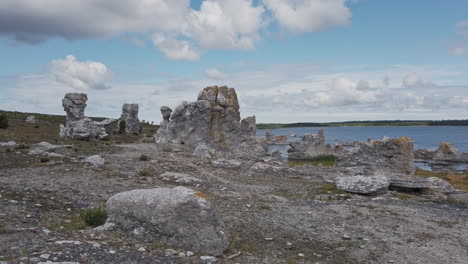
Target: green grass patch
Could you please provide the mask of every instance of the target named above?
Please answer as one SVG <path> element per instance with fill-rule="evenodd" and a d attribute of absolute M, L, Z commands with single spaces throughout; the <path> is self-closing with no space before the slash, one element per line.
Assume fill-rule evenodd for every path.
<path fill-rule="evenodd" d="M 307 160 L 288 160 L 288 164 L 291 166 L 303 166 L 310 165 L 317 166 L 334 167 L 336 162 L 336 157 L 333 155 L 320 155 Z"/>
<path fill-rule="evenodd" d="M 428 178 L 429 177 L 436 177 L 446 181 L 453 185 L 456 188 L 461 190 L 468 191 L 468 174 L 466 173 L 454 173 L 440 172 L 436 172 L 419 169 L 417 169 L 415 173 L 416 176 L 424 177 Z"/>
<path fill-rule="evenodd" d="M 151 159 L 146 155 L 142 154 L 139 158 L 140 161 L 148 161 Z"/>
<path fill-rule="evenodd" d="M 83 211 L 80 215 L 80 216 L 84 221 L 86 224 L 90 226 L 95 227 L 102 225 L 106 222 L 107 218 L 107 213 L 104 209 L 100 208 L 93 208 Z"/>

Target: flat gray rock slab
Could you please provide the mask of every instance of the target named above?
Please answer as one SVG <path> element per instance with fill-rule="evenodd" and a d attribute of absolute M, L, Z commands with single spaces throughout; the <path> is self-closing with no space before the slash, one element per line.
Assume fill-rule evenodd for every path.
<path fill-rule="evenodd" d="M 382 176 L 353 176 L 349 177 L 341 177 L 337 179 L 336 184 L 336 188 L 340 190 L 352 193 L 361 194 L 374 194 L 385 193 L 389 186 L 390 182 L 386 177 Z"/>
<path fill-rule="evenodd" d="M 195 177 L 193 177 L 187 174 L 174 172 L 164 172 L 164 173 L 160 175 L 160 177 L 162 180 L 171 181 L 181 184 L 193 184 L 202 183 L 202 180 L 199 179 Z"/>

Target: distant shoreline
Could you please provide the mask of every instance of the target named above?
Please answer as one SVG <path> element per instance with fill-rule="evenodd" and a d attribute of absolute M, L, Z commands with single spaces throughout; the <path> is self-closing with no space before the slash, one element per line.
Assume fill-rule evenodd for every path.
<path fill-rule="evenodd" d="M 313 122 L 280 123 L 261 123 L 257 124 L 257 129 L 270 129 L 287 128 L 310 127 L 383 127 L 388 126 L 409 127 L 440 126 L 468 126 L 468 119 L 464 120 L 386 120 L 364 121 L 355 121 L 333 122 L 322 122 L 324 123 Z M 28 115 L 35 115 L 39 120 L 50 121 L 56 123 L 65 123 L 65 115 L 58 115 L 34 113 L 29 113 L 14 111 L 8 111 L 0 110 L 0 114 L 5 114 L 12 119 L 16 119 L 25 120 Z M 103 117 L 91 117 L 93 120 L 100 121 L 106 118 Z"/>
<path fill-rule="evenodd" d="M 257 124 L 257 129 L 268 129 L 289 128 L 312 127 L 418 127 L 441 126 L 468 126 L 468 119 L 466 120 L 389 120 L 367 121 L 354 121 L 336 122 L 314 123 L 307 123 L 305 122 L 281 124 L 279 123 L 263 123 Z"/>

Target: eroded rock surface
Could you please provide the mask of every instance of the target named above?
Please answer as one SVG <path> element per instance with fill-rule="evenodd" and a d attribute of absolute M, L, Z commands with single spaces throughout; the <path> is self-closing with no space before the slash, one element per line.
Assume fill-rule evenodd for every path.
<path fill-rule="evenodd" d="M 168 119 L 169 109 L 160 109 L 164 119 L 155 137 L 156 143 L 170 143 L 187 144 L 195 148 L 200 145 L 205 145 L 204 149 L 213 149 L 217 151 L 222 151 L 240 155 L 261 155 L 265 154 L 265 150 L 259 143 L 255 135 L 255 117 L 249 117 L 241 121 L 239 110 L 239 105 L 236 92 L 233 88 L 213 86 L 205 88 L 199 95 L 197 101 L 193 102 L 183 102 L 175 108 Z M 208 156 L 201 151 L 197 151 L 204 156 Z"/>
<path fill-rule="evenodd" d="M 33 124 L 37 122 L 37 120 L 35 116 L 33 115 L 29 115 L 28 117 L 27 115 L 26 121 L 27 123 L 31 123 Z"/>
<path fill-rule="evenodd" d="M 164 188 L 133 190 L 116 194 L 107 201 L 107 209 L 109 216 L 106 225 L 114 230 L 120 230 L 138 237 L 192 251 L 196 253 L 203 253 L 215 255 L 220 255 L 227 249 L 229 241 L 224 225 L 218 217 L 210 203 L 202 195 L 184 187 L 177 187 L 172 189 Z"/>
<path fill-rule="evenodd" d="M 381 140 L 375 140 L 369 143 L 360 142 L 354 147 L 348 151 L 347 150 L 343 150 L 338 153 L 336 166 L 340 167 L 362 167 L 371 171 L 383 171 L 395 173 L 400 173 L 406 175 L 410 175 L 414 173 L 415 169 L 413 147 L 413 142 L 411 138 L 405 137 L 401 137 L 393 139 L 389 138 L 384 138 Z"/>
<path fill-rule="evenodd" d="M 86 94 L 80 93 L 67 93 L 62 101 L 63 107 L 67 114 L 66 121 L 66 125 L 60 125 L 60 137 L 69 137 L 73 139 L 86 140 L 100 140 L 107 139 L 109 135 L 103 125 L 100 124 L 84 116 L 84 111 L 86 106 L 86 102 L 88 99 Z"/>
<path fill-rule="evenodd" d="M 288 159 L 297 160 L 305 160 L 313 158 L 320 155 L 329 154 L 333 152 L 331 149 L 326 147 L 325 141 L 324 130 L 320 129 L 317 134 L 306 134 L 300 138 L 300 140 L 290 143 L 291 148 L 288 151 Z"/>
<path fill-rule="evenodd" d="M 124 104 L 122 107 L 122 112 L 119 123 L 120 122 L 125 121 L 125 131 L 128 133 L 138 133 L 140 129 L 140 122 L 138 116 L 139 109 L 139 105 L 137 104 Z"/>
<path fill-rule="evenodd" d="M 361 176 L 341 177 L 337 179 L 336 184 L 336 188 L 340 190 L 352 193 L 363 194 L 378 194 L 385 193 L 388 189 L 390 182 L 386 177 L 379 175 L 374 176 Z"/>

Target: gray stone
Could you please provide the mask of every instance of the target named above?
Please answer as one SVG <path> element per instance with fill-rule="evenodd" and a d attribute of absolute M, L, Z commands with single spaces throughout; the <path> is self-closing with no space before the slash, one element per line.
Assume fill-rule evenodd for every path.
<path fill-rule="evenodd" d="M 212 147 L 211 146 L 204 143 L 200 143 L 195 149 L 192 154 L 201 158 L 208 159 L 214 158 L 216 155 L 216 150 Z"/>
<path fill-rule="evenodd" d="M 229 244 L 228 236 L 223 223 L 216 214 L 211 204 L 205 199 L 204 195 L 184 187 L 177 187 L 172 189 L 166 188 L 161 188 L 129 191 L 116 194 L 109 199 L 106 206 L 108 214 L 107 225 L 109 229 L 122 231 L 149 241 L 156 241 L 161 244 L 165 244 L 197 253 L 205 253 L 219 256 L 226 250 Z"/>
<path fill-rule="evenodd" d="M 161 113 L 163 117 L 163 120 L 168 121 L 169 121 L 172 111 L 172 109 L 170 107 L 166 106 L 162 106 L 160 109 Z"/>
<path fill-rule="evenodd" d="M 132 133 L 137 132 L 137 134 L 140 130 L 140 122 L 138 116 L 139 109 L 139 105 L 137 104 L 124 104 L 122 107 L 122 112 L 119 123 L 120 122 L 125 120 L 125 131 L 128 133 Z"/>
<path fill-rule="evenodd" d="M 107 134 L 112 135 L 116 134 L 118 131 L 118 120 L 116 119 L 105 119 L 103 120 L 98 122 L 94 121 L 95 125 L 99 126 L 104 128 Z"/>
<path fill-rule="evenodd" d="M 215 86 L 206 88 L 199 94 L 197 102 L 183 102 L 175 108 L 170 117 L 170 120 L 164 117 L 165 113 L 162 112 L 164 120 L 160 123 L 160 128 L 155 135 L 155 139 L 156 143 L 161 143 L 184 144 L 195 148 L 200 145 L 205 145 L 202 149 L 212 149 L 235 155 L 251 156 L 264 155 L 266 151 L 261 145 L 255 135 L 256 131 L 255 117 L 250 117 L 241 121 L 239 110 L 239 105 L 235 89 L 224 86 L 220 87 Z M 202 156 L 208 156 L 204 152 Z"/>
<path fill-rule="evenodd" d="M 195 184 L 203 182 L 199 179 L 191 176 L 187 174 L 174 172 L 164 172 L 164 173 L 160 175 L 160 178 L 167 181 L 172 181 L 176 183 L 183 184 Z"/>
<path fill-rule="evenodd" d="M 413 146 L 413 142 L 411 138 L 405 137 L 401 137 L 393 139 L 389 138 L 384 138 L 381 140 L 375 140 L 370 143 L 365 143 L 361 142 L 349 150 L 343 150 L 335 153 L 337 157 L 336 167 L 362 167 L 369 171 L 382 171 L 410 175 L 414 174 L 415 170 Z"/>
<path fill-rule="evenodd" d="M 341 177 L 337 179 L 336 184 L 336 188 L 340 190 L 352 193 L 363 194 L 374 194 L 385 193 L 390 185 L 389 181 L 386 177 L 379 175 L 374 176 L 361 176 Z"/>
<path fill-rule="evenodd" d="M 234 169 L 240 168 L 242 164 L 242 162 L 235 160 L 221 159 L 216 160 L 212 161 L 213 166 L 217 168 Z"/>
<path fill-rule="evenodd" d="M 419 191 L 427 189 L 431 187 L 431 182 L 430 182 L 425 179 L 400 179 L 392 178 L 394 179 L 390 179 L 390 182 L 389 189 L 399 191 Z"/>
<path fill-rule="evenodd" d="M 274 176 L 282 176 L 284 177 L 292 175 L 296 175 L 301 174 L 300 172 L 294 169 L 288 167 L 270 164 L 263 162 L 257 162 L 249 170 L 251 174 L 253 173 L 257 173 L 269 175 Z"/>
<path fill-rule="evenodd" d="M 18 144 L 14 141 L 10 141 L 6 142 L 0 142 L 0 147 L 14 147 Z"/>
<path fill-rule="evenodd" d="M 56 145 L 46 142 L 41 142 L 33 146 L 33 148 L 27 153 L 30 155 L 38 155 L 43 154 L 49 151 L 62 148 L 68 147 L 71 145 Z"/>
<path fill-rule="evenodd" d="M 100 140 L 107 139 L 109 135 L 106 131 L 104 127 L 100 124 L 84 116 L 84 111 L 86 106 L 87 95 L 82 93 L 67 93 L 62 101 L 63 107 L 67 114 L 66 121 L 66 125 L 60 125 L 60 130 L 59 135 L 62 137 L 69 137 L 73 139 L 84 140 Z"/>
<path fill-rule="evenodd" d="M 435 177 L 430 177 L 426 179 L 431 185 L 431 188 L 445 193 L 449 193 L 455 191 L 456 189 L 448 182 L 439 178 Z"/>
<path fill-rule="evenodd" d="M 334 152 L 330 147 L 326 147 L 325 141 L 324 130 L 320 128 L 318 134 L 306 134 L 297 141 L 289 143 L 291 148 L 288 151 L 288 159 L 295 160 L 305 160 L 313 158 L 320 155 L 330 154 Z"/>
<path fill-rule="evenodd" d="M 86 102 L 88 99 L 86 94 L 82 93 L 67 93 L 62 101 L 62 105 L 67 114 L 67 123 L 70 121 L 76 121 L 84 118 L 84 111 L 87 105 Z"/>
<path fill-rule="evenodd" d="M 441 142 L 438 149 L 434 152 L 434 156 L 433 158 L 434 160 L 445 161 L 462 161 L 463 157 L 463 154 L 459 152 L 453 144 L 449 142 Z"/>
<path fill-rule="evenodd" d="M 37 122 L 37 120 L 35 116 L 33 115 L 29 115 L 28 117 L 27 115 L 26 122 L 29 123 L 33 124 Z"/>
<path fill-rule="evenodd" d="M 73 139 L 84 140 L 104 140 L 109 138 L 109 134 L 106 132 L 105 128 L 89 118 L 85 117 L 85 118 L 75 121 L 71 121 L 64 125 L 60 125 L 60 137 L 69 137 Z"/>
<path fill-rule="evenodd" d="M 86 163 L 90 164 L 95 167 L 103 167 L 105 163 L 105 161 L 103 157 L 99 155 L 93 155 L 88 157 L 83 161 Z"/>

